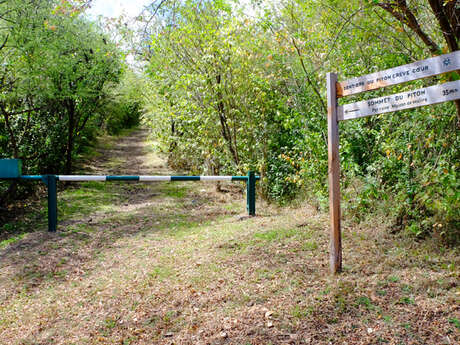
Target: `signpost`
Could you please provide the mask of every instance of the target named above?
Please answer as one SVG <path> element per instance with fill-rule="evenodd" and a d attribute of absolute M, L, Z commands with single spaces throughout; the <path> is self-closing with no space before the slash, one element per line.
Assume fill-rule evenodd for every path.
<path fill-rule="evenodd" d="M 337 82 L 337 73 L 327 73 L 328 125 L 329 186 L 330 214 L 331 227 L 330 232 L 330 269 L 333 274 L 340 272 L 342 268 L 341 230 L 340 221 L 340 168 L 339 145 L 339 121 L 347 120 L 413 108 L 460 99 L 460 80 L 377 98 L 338 106 L 337 99 L 343 97 L 402 83 L 454 71 L 460 71 L 460 50 L 455 52 L 419 61 L 409 64 L 354 78 L 341 82 Z"/>

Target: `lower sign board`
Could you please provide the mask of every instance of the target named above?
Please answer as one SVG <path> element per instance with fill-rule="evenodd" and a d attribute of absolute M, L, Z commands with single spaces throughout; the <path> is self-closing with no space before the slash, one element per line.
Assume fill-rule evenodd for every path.
<path fill-rule="evenodd" d="M 434 104 L 460 99 L 460 80 L 455 81 L 442 84 L 396 94 L 348 104 L 338 107 L 337 112 L 338 120 L 340 121 L 396 111 Z"/>

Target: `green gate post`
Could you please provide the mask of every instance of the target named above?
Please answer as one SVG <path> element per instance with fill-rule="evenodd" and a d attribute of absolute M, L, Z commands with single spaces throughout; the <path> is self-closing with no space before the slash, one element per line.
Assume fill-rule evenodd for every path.
<path fill-rule="evenodd" d="M 46 175 L 46 182 L 48 190 L 48 232 L 56 232 L 57 228 L 57 179 L 56 175 Z"/>
<path fill-rule="evenodd" d="M 248 214 L 251 216 L 255 216 L 255 207 L 256 191 L 255 186 L 256 180 L 254 171 L 249 171 L 247 177 L 248 177 L 247 182 L 247 206 Z"/>

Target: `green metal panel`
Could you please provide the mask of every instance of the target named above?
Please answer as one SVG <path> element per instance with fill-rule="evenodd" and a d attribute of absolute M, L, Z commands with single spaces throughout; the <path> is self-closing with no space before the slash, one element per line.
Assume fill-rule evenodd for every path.
<path fill-rule="evenodd" d="M 247 210 L 249 215 L 251 216 L 255 216 L 256 206 L 256 180 L 255 175 L 253 171 L 249 171 L 247 177 Z"/>
<path fill-rule="evenodd" d="M 108 175 L 107 177 L 106 175 L 106 180 L 109 181 L 139 181 L 139 176 L 118 176 Z"/>
<path fill-rule="evenodd" d="M 43 181 L 43 175 L 22 175 L 21 174 L 20 179 L 23 180 L 39 181 Z"/>
<path fill-rule="evenodd" d="M 200 181 L 200 176 L 171 176 L 171 181 Z"/>
<path fill-rule="evenodd" d="M 46 175 L 45 178 L 48 190 L 48 232 L 56 232 L 57 228 L 57 179 L 56 175 Z"/>
<path fill-rule="evenodd" d="M 247 181 L 248 179 L 248 177 L 246 176 L 232 176 L 232 181 Z"/>
<path fill-rule="evenodd" d="M 18 159 L 0 159 L 0 179 L 12 179 L 19 178 L 22 172 L 22 161 Z"/>

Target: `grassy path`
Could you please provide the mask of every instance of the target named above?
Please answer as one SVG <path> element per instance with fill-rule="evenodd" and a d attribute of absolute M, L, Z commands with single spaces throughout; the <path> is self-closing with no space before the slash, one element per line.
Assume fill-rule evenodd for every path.
<path fill-rule="evenodd" d="M 21 239 L 0 249 L 0 344 L 339 344 L 454 344 L 460 342 L 459 273 L 459 251 L 443 248 L 433 249 L 432 245 L 409 242 L 389 235 L 382 224 L 344 225 L 344 252 L 345 272 L 336 278 L 328 275 L 327 235 L 328 227 L 327 216 L 307 206 L 277 209 L 258 202 L 258 217 L 246 219 L 243 185 L 235 184 L 224 185 L 227 193 L 216 193 L 212 184 L 196 183 L 108 183 L 90 182 L 59 192 L 59 233 L 47 234 L 45 225 Z M 145 131 L 137 130 L 124 137 L 106 139 L 102 142 L 94 159 L 82 165 L 86 171 L 105 174 L 170 174 L 162 159 L 155 153 Z"/>

